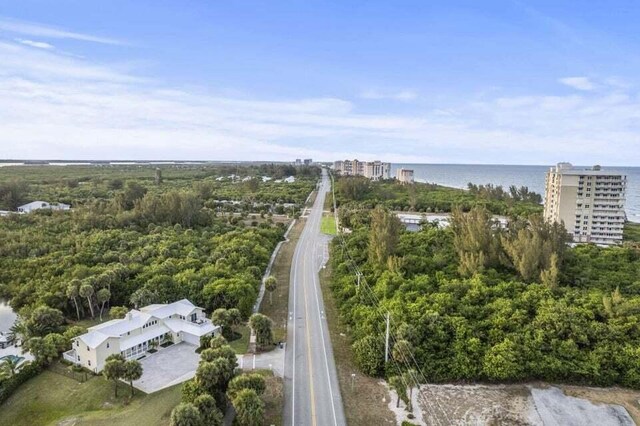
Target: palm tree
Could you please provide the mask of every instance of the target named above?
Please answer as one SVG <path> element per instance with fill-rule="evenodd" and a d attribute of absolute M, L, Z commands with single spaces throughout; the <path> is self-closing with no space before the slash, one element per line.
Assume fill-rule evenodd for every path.
<path fill-rule="evenodd" d="M 66 290 L 66 294 L 69 299 L 72 299 L 75 305 L 77 315 L 77 319 L 80 320 L 80 316 L 79 307 L 77 299 L 79 295 L 79 289 L 80 281 L 74 278 L 68 285 Z"/>
<path fill-rule="evenodd" d="M 92 297 L 94 293 L 94 289 L 92 285 L 88 284 L 83 284 L 79 289 L 79 295 L 87 299 L 88 303 L 91 313 L 92 318 L 94 318 L 95 317 L 93 308 Z"/>
<path fill-rule="evenodd" d="M 12 344 L 17 342 L 19 340 L 23 342 L 29 339 L 29 330 L 26 324 L 19 318 L 11 327 L 8 334 L 7 333 L 8 342 Z"/>
<path fill-rule="evenodd" d="M 170 426 L 200 426 L 202 423 L 202 418 L 197 408 L 193 404 L 189 403 L 181 403 L 172 410 L 170 420 Z"/>
<path fill-rule="evenodd" d="M 117 399 L 117 389 L 118 381 L 123 375 L 125 362 L 123 357 L 119 354 L 113 354 L 106 358 L 106 362 L 103 369 L 102 373 L 107 380 L 113 380 L 115 387 L 115 396 Z"/>
<path fill-rule="evenodd" d="M 269 276 L 265 281 L 265 289 L 269 292 L 270 298 L 270 304 L 272 304 L 272 300 L 273 292 L 276 290 L 277 286 L 277 281 L 275 277 L 273 276 Z"/>
<path fill-rule="evenodd" d="M 0 366 L 0 376 L 3 377 L 9 378 L 16 374 L 19 361 L 15 356 L 11 358 L 4 358 Z"/>
<path fill-rule="evenodd" d="M 96 294 L 97 301 L 101 304 L 100 308 L 100 312 L 99 316 L 101 322 L 102 320 L 102 315 L 105 303 L 109 301 L 111 295 L 110 291 L 106 288 L 101 288 Z"/>
<path fill-rule="evenodd" d="M 143 369 L 141 363 L 136 360 L 129 360 L 124 363 L 123 368 L 122 374 L 122 378 L 129 381 L 131 390 L 131 398 L 134 394 L 133 381 L 140 379 L 143 373 Z"/>
<path fill-rule="evenodd" d="M 263 419 L 264 411 L 264 403 L 253 389 L 241 389 L 236 395 L 232 402 L 233 406 L 236 411 L 236 420 L 239 426 L 251 426 L 261 424 Z"/>

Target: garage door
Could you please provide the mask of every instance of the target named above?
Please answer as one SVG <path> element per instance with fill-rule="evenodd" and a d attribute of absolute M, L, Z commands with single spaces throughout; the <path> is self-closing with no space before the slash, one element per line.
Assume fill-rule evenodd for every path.
<path fill-rule="evenodd" d="M 182 340 L 187 343 L 189 343 L 193 345 L 198 346 L 200 345 L 200 340 L 198 336 L 193 335 L 186 332 L 182 332 Z"/>

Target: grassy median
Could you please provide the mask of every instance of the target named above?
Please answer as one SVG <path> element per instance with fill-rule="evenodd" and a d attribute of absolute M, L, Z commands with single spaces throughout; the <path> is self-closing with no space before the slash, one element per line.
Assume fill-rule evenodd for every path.
<path fill-rule="evenodd" d="M 321 224 L 321 232 L 328 235 L 333 235 L 333 236 L 337 235 L 337 230 L 335 218 L 332 214 L 327 214 L 322 217 Z"/>

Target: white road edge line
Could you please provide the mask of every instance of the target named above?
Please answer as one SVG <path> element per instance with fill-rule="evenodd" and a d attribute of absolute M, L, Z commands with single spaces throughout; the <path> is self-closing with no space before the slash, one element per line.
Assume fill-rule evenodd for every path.
<path fill-rule="evenodd" d="M 322 320 L 321 311 L 319 301 L 318 289 L 317 284 L 317 273 L 313 273 L 313 277 L 314 291 L 316 298 L 316 303 L 320 322 L 321 336 L 322 344 L 328 383 L 331 400 L 332 411 L 334 420 L 334 425 L 338 426 L 337 425 L 337 421 L 335 407 L 334 398 L 332 390 L 331 377 L 328 364 L 328 360 L 324 335 L 324 328 Z M 319 220 L 318 223 L 319 226 Z"/>

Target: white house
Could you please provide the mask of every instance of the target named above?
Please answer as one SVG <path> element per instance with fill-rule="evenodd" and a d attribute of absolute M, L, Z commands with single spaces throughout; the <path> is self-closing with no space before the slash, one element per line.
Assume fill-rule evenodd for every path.
<path fill-rule="evenodd" d="M 50 203 L 43 201 L 34 201 L 27 204 L 18 207 L 18 212 L 23 213 L 29 213 L 35 210 L 43 209 L 58 210 L 69 210 L 71 206 L 67 204 L 59 203 Z"/>
<path fill-rule="evenodd" d="M 89 328 L 87 333 L 73 339 L 71 350 L 64 353 L 64 358 L 97 373 L 103 369 L 106 358 L 112 354 L 121 354 L 126 359 L 136 359 L 146 355 L 148 350 L 154 348 L 161 350 L 161 343 L 168 341 L 175 343 L 184 342 L 194 345 L 200 345 L 200 337 L 220 334 L 222 329 L 206 318 L 202 308 L 196 306 L 186 299 L 169 304 L 155 304 L 144 307 L 139 310 L 132 310 L 122 319 L 112 320 Z"/>

